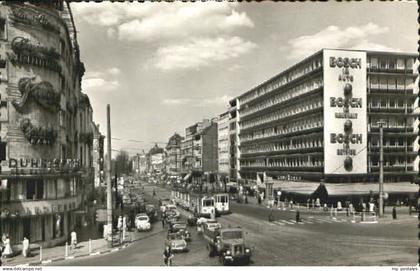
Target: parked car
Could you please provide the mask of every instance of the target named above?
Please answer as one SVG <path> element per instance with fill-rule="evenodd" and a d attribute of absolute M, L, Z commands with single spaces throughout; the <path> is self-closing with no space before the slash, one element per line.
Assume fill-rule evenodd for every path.
<path fill-rule="evenodd" d="M 166 204 L 166 208 L 165 211 L 167 216 L 172 216 L 179 217 L 180 215 L 180 213 L 177 208 L 174 204 L 168 204 L 167 206 Z"/>
<path fill-rule="evenodd" d="M 157 217 L 157 212 L 155 206 L 151 204 L 147 204 L 145 207 L 146 211 L 146 213 L 149 217 L 150 221 L 152 222 L 156 221 Z"/>
<path fill-rule="evenodd" d="M 135 225 L 138 231 L 146 231 L 151 230 L 151 225 L 149 217 L 145 213 L 141 213 L 137 215 L 135 219 Z"/>
<path fill-rule="evenodd" d="M 168 233 L 167 237 L 165 241 L 165 245 L 170 247 L 173 252 L 188 252 L 189 250 L 187 243 L 178 233 Z"/>

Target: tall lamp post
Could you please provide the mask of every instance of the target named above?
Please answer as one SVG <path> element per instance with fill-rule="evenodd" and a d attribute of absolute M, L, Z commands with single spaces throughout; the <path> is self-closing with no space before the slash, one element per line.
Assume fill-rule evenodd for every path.
<path fill-rule="evenodd" d="M 111 171 L 111 154 L 112 156 L 111 150 L 112 152 L 111 145 L 111 133 L 110 110 L 110 106 L 108 103 L 107 108 L 107 148 L 108 156 L 106 162 L 106 173 L 107 195 L 107 236 L 108 246 L 111 247 L 112 245 L 112 217 L 113 213 L 112 200 L 112 194 Z"/>
<path fill-rule="evenodd" d="M 379 128 L 379 133 L 380 131 L 379 138 L 380 153 L 379 162 L 379 167 L 380 165 L 379 174 L 379 217 L 383 217 L 384 199 L 384 186 L 383 188 L 384 175 L 383 170 L 384 172 L 383 165 L 383 126 L 385 123 L 384 121 L 380 121 L 378 122 Z"/>

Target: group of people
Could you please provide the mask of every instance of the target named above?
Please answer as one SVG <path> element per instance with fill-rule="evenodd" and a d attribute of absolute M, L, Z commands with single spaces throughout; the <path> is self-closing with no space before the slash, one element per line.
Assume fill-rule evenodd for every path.
<path fill-rule="evenodd" d="M 12 257 L 14 254 L 12 249 L 11 242 L 10 238 L 8 234 L 3 234 L 2 236 L 2 240 L 0 250 L 1 259 L 6 258 Z M 22 242 L 22 255 L 25 257 L 29 257 L 30 255 L 30 246 L 29 239 L 25 237 L 24 238 Z"/>

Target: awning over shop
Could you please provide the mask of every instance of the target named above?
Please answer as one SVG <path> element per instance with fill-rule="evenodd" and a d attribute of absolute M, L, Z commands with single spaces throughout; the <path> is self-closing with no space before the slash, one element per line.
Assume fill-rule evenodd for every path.
<path fill-rule="evenodd" d="M 359 195 L 369 195 L 372 190 L 372 194 L 379 194 L 379 183 L 341 183 L 339 184 L 325 183 L 322 184 L 325 188 L 329 196 Z M 389 194 L 410 193 L 416 193 L 419 191 L 419 187 L 417 184 L 413 184 L 409 182 L 397 182 L 399 183 L 393 182 L 395 183 L 384 183 L 384 192 Z"/>
<path fill-rule="evenodd" d="M 280 190 L 284 192 L 292 193 L 296 194 L 309 195 L 311 194 L 318 188 L 319 184 L 318 182 L 309 182 L 289 181 L 280 181 L 277 180 L 273 181 L 273 189 L 276 190 Z"/>

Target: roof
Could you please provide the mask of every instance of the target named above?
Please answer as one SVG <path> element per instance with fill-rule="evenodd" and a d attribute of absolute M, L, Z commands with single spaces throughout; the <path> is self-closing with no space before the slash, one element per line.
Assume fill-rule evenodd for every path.
<path fill-rule="evenodd" d="M 322 184 L 325 188 L 329 196 L 355 195 L 369 195 L 372 190 L 372 194 L 379 194 L 379 183 L 341 183 L 339 184 L 325 183 Z M 384 183 L 384 192 L 389 194 L 406 193 L 415 193 L 419 191 L 419 187 L 417 184 L 413 184 L 409 182 L 399 182 L 397 183 Z"/>
<path fill-rule="evenodd" d="M 162 153 L 164 153 L 164 152 L 163 148 L 158 147 L 158 146 L 156 143 L 155 146 L 152 148 L 150 150 L 148 154 L 151 155 Z"/>

